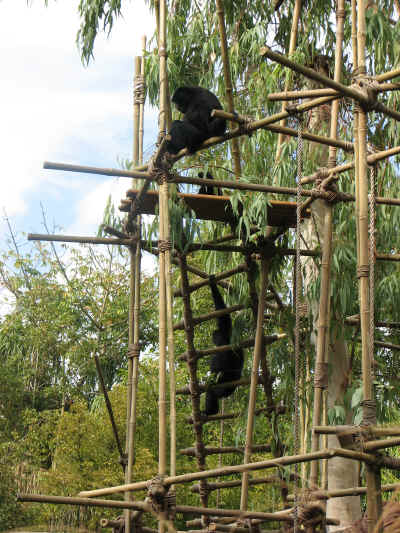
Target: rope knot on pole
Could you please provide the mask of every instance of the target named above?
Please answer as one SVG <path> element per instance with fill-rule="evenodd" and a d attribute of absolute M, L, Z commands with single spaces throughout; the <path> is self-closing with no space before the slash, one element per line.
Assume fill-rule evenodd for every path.
<path fill-rule="evenodd" d="M 367 400 L 365 400 L 361 402 L 362 409 L 363 413 L 363 419 L 362 424 L 365 426 L 376 425 L 377 421 L 376 414 L 376 401 L 371 399 Z"/>
<path fill-rule="evenodd" d="M 139 343 L 134 343 L 136 344 L 129 344 L 128 347 L 128 352 L 127 354 L 128 358 L 139 358 L 140 354 L 140 347 Z"/>
<path fill-rule="evenodd" d="M 328 363 L 324 362 L 317 362 L 315 366 L 314 386 L 315 388 L 326 389 L 328 386 Z"/>
<path fill-rule="evenodd" d="M 299 107 L 298 109 L 298 104 L 294 103 L 292 104 L 288 104 L 286 107 L 285 111 L 291 116 L 295 116 L 299 114 L 300 112 Z"/>
<path fill-rule="evenodd" d="M 369 275 L 369 265 L 360 265 L 357 269 L 357 278 L 366 277 L 370 276 Z"/>
<path fill-rule="evenodd" d="M 167 495 L 168 493 L 168 487 L 164 484 L 164 480 L 165 476 L 158 474 L 148 481 L 147 485 L 148 491 L 147 496 L 151 504 L 153 511 L 157 514 L 163 514 L 168 513 L 168 502 L 170 501 Z"/>
<path fill-rule="evenodd" d="M 134 99 L 134 104 L 140 105 L 145 103 L 145 97 L 146 85 L 144 76 L 140 75 L 136 75 L 134 81 L 134 87 L 133 91 Z"/>
<path fill-rule="evenodd" d="M 158 248 L 159 252 L 164 252 L 172 250 L 172 242 L 169 240 L 158 240 Z"/>

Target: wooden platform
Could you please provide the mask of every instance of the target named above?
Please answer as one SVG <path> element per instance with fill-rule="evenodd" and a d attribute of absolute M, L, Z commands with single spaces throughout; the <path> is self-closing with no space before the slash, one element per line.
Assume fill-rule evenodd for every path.
<path fill-rule="evenodd" d="M 178 193 L 178 195 L 196 215 L 196 219 L 207 220 L 212 220 L 227 223 L 235 219 L 230 201 L 228 196 L 219 196 L 199 194 L 194 194 Z M 270 226 L 279 226 L 296 227 L 296 202 L 290 202 L 271 200 L 265 203 L 267 211 L 267 221 Z M 158 201 L 158 191 L 151 190 L 146 193 L 139 211 L 140 214 L 155 214 Z M 124 212 L 129 212 L 131 201 L 135 199 L 139 191 L 131 189 L 126 192 L 129 199 L 122 199 L 119 209 Z M 304 214 L 307 219 L 311 214 L 308 208 Z M 239 214 L 242 209 L 239 208 Z"/>

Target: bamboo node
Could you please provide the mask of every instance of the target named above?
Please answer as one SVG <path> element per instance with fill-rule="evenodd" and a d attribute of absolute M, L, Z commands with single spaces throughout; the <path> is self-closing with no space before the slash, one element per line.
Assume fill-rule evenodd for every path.
<path fill-rule="evenodd" d="M 361 402 L 361 404 L 363 412 L 363 425 L 365 426 L 376 425 L 377 421 L 376 414 L 376 404 L 375 400 L 369 399 L 371 400 L 365 400 Z"/>
<path fill-rule="evenodd" d="M 163 252 L 170 251 L 172 248 L 172 242 L 169 240 L 158 240 L 158 246 L 159 252 Z"/>
<path fill-rule="evenodd" d="M 366 277 L 370 276 L 369 275 L 369 265 L 360 265 L 357 269 L 357 278 Z"/>
<path fill-rule="evenodd" d="M 128 345 L 128 354 L 127 352 L 128 358 L 139 358 L 140 354 L 140 347 L 139 343 L 134 343 L 136 344 L 132 344 Z"/>
<path fill-rule="evenodd" d="M 326 389 L 328 386 L 328 363 L 324 362 L 317 362 L 315 366 L 315 370 L 314 385 L 315 388 Z"/>

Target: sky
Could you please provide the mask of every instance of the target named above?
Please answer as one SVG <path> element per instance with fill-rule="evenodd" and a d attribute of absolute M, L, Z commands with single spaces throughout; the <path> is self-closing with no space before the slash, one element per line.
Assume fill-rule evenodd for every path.
<path fill-rule="evenodd" d="M 48 8 L 44 8 L 44 0 L 13 0 L 0 0 L 0 50 L 1 58 L 0 81 L 0 125 L 1 181 L 0 251 L 5 250 L 8 234 L 5 219 L 7 215 L 21 248 L 29 246 L 24 233 L 44 233 L 42 206 L 49 226 L 58 228 L 57 233 L 88 235 L 95 235 L 102 216 L 108 195 L 112 194 L 116 206 L 130 185 L 130 179 L 106 177 L 42 169 L 44 160 L 82 165 L 120 168 L 120 159 L 130 159 L 132 155 L 133 80 L 134 56 L 141 55 L 141 40 L 143 35 L 152 36 L 155 26 L 154 15 L 150 13 L 143 0 L 124 0 L 122 18 L 118 19 L 109 38 L 102 34 L 96 38 L 94 58 L 87 68 L 82 65 L 76 43 L 76 34 L 79 28 L 78 0 L 49 0 Z M 152 148 L 157 136 L 157 111 L 146 106 L 144 128 L 144 150 Z"/>

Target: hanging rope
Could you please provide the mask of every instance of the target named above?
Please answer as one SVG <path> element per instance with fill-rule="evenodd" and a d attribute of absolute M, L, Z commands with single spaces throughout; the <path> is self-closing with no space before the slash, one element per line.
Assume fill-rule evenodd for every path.
<path fill-rule="evenodd" d="M 295 286 L 295 387 L 294 410 L 294 455 L 299 455 L 300 433 L 300 418 L 299 407 L 300 377 L 301 366 L 300 357 L 300 332 L 301 304 L 300 300 L 301 296 L 301 258 L 300 254 L 301 228 L 301 216 L 302 208 L 301 185 L 303 161 L 303 119 L 300 114 L 298 117 L 298 135 L 297 158 L 297 198 L 296 221 L 296 257 Z M 294 533 L 298 533 L 299 519 L 298 492 L 299 466 L 296 462 L 295 467 L 294 502 Z"/>
<path fill-rule="evenodd" d="M 374 340 L 375 320 L 374 313 L 375 275 L 375 246 L 376 248 L 375 239 L 376 207 L 376 164 L 370 167 L 370 184 L 369 207 L 370 214 L 369 221 L 369 264 L 370 274 L 369 281 L 370 303 L 370 357 L 371 365 L 374 365 Z"/>

